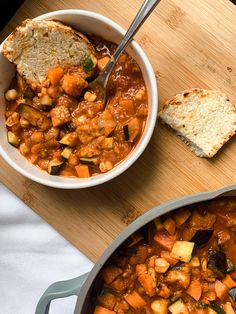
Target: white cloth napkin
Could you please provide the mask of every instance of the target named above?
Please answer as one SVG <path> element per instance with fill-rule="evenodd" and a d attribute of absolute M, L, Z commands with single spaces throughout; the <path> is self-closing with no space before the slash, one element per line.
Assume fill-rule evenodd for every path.
<path fill-rule="evenodd" d="M 72 278 L 84 273 L 90 271 L 93 265 L 88 259 L 72 246 L 50 226 L 37 215 L 4 186 L 0 182 L 0 313 L 5 314 L 33 314 L 37 303 L 40 297 L 48 286 L 53 282 Z M 74 297 L 53 301 L 51 307 L 50 314 L 72 314 L 75 306 L 76 297 Z"/>

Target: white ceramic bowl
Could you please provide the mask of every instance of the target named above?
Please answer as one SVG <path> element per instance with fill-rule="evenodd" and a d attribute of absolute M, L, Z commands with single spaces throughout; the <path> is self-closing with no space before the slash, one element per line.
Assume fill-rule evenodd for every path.
<path fill-rule="evenodd" d="M 126 159 L 109 172 L 85 179 L 73 178 L 67 178 L 59 176 L 53 176 L 33 165 L 19 153 L 19 151 L 10 145 L 7 141 L 4 113 L 5 108 L 4 103 L 4 93 L 8 88 L 15 71 L 14 67 L 3 57 L 2 52 L 3 42 L 0 47 L 0 132 L 1 136 L 0 147 L 0 154 L 9 165 L 26 177 L 32 180 L 45 185 L 58 188 L 71 189 L 83 188 L 97 185 L 110 180 L 119 175 L 132 165 L 142 153 L 147 145 L 150 139 L 154 129 L 157 116 L 158 106 L 158 99 L 157 86 L 154 72 L 148 58 L 138 44 L 133 40 L 126 51 L 136 60 L 140 67 L 143 75 L 148 92 L 149 106 L 149 113 L 145 129 L 139 142 L 133 151 L 128 155 Z M 98 35 L 108 40 L 119 43 L 126 31 L 111 20 L 99 14 L 93 12 L 82 10 L 62 10 L 48 13 L 35 18 L 38 20 L 47 19 L 56 19 L 68 24 L 84 33 Z"/>

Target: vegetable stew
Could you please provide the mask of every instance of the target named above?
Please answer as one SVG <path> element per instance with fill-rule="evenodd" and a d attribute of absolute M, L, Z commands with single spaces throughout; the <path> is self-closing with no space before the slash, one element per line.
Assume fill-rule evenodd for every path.
<path fill-rule="evenodd" d="M 92 56 L 87 58 L 83 64 L 68 68 L 57 67 L 49 70 L 47 78 L 40 86 L 34 86 L 25 80 L 17 74 L 5 96 L 7 105 L 5 112 L 9 143 L 18 148 L 21 154 L 25 156 L 30 162 L 47 171 L 52 175 L 85 178 L 109 171 L 128 156 L 131 151 L 137 144 L 144 129 L 148 113 L 148 102 L 146 89 L 140 68 L 136 62 L 127 54 L 123 53 L 117 63 L 110 78 L 108 86 L 108 105 L 105 107 L 98 95 L 87 90 L 88 82 L 94 78 L 106 65 L 117 45 L 97 37 L 89 37 L 96 50 L 96 57 Z"/>
<path fill-rule="evenodd" d="M 211 201 L 189 206 L 168 214 L 156 219 L 139 230 L 126 240 L 110 258 L 99 274 L 97 280 L 98 290 L 95 294 L 95 304 L 93 310 L 93 314 L 169 314 L 186 314 L 190 313 L 209 314 L 236 314 L 236 198 L 222 198 Z"/>

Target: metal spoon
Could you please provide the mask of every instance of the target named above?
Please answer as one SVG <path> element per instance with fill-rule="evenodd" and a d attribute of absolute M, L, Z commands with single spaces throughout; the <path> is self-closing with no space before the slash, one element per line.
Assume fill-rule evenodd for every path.
<path fill-rule="evenodd" d="M 93 92 L 97 95 L 98 99 L 102 101 L 106 107 L 107 86 L 108 80 L 113 68 L 119 57 L 133 37 L 138 30 L 154 9 L 161 0 L 145 0 L 143 4 L 126 33 L 122 40 L 115 51 L 110 60 L 106 65 L 103 71 L 101 71 L 97 77 L 93 81 L 88 84 L 87 90 Z"/>

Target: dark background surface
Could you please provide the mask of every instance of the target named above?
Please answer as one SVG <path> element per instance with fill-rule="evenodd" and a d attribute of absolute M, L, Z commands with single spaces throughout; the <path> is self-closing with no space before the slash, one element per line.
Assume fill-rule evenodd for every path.
<path fill-rule="evenodd" d="M 3 28 L 14 14 L 20 6 L 24 1 L 25 0 L 0 0 L 0 4 L 1 8 L 0 13 L 0 32 Z"/>

